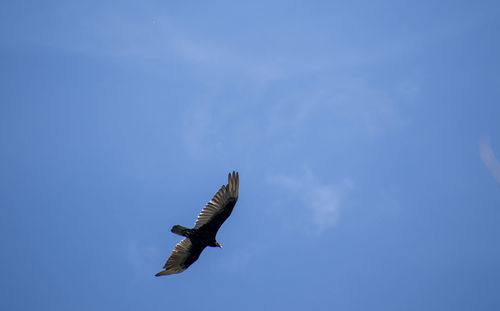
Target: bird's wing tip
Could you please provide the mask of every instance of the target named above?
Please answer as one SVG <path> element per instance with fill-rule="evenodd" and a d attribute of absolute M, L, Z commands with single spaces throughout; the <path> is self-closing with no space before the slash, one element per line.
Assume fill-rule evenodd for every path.
<path fill-rule="evenodd" d="M 164 270 L 162 271 L 161 271 L 156 274 L 155 273 L 155 277 L 158 277 L 171 274 L 173 273 L 170 271 Z"/>

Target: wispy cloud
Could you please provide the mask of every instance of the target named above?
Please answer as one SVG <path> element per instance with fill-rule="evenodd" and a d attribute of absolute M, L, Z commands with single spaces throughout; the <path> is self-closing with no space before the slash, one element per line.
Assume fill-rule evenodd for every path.
<path fill-rule="evenodd" d="M 285 40 L 278 43 L 256 40 L 254 45 L 246 45 L 225 35 L 206 35 L 201 26 L 165 13 L 152 7 L 135 16 L 112 10 L 107 13 L 91 10 L 82 15 L 79 5 L 67 5 L 49 10 L 52 24 L 26 33 L 22 40 L 51 47 L 140 66 L 143 61 L 153 62 L 159 66 L 172 63 L 178 64 L 196 81 L 192 96 L 182 103 L 183 107 L 181 132 L 187 153 L 194 157 L 204 153 L 216 152 L 219 145 L 243 143 L 251 149 L 257 149 L 273 140 L 284 146 L 301 144 L 297 137 L 311 136 L 324 132 L 333 141 L 347 137 L 351 140 L 378 137 L 409 122 L 402 106 L 419 90 L 419 79 L 399 77 L 395 85 L 382 88 L 364 75 L 359 73 L 360 66 L 376 64 L 402 53 L 415 38 L 386 38 L 386 43 L 374 42 L 366 50 L 342 41 L 323 45 L 329 31 L 304 31 L 292 40 Z M 281 28 L 267 30 L 279 37 Z M 72 19 L 65 12 L 72 12 L 79 17 Z M 220 142 L 213 142 L 212 137 L 222 137 Z M 231 123 L 231 131 L 223 127 Z M 58 25 L 70 26 L 71 31 Z"/>
<path fill-rule="evenodd" d="M 482 139 L 479 143 L 479 149 L 480 157 L 483 163 L 496 182 L 500 185 L 500 163 L 493 152 L 491 145 L 488 139 Z"/>
<path fill-rule="evenodd" d="M 329 183 L 321 183 L 314 175 L 310 169 L 306 168 L 300 176 L 278 175 L 271 176 L 269 179 L 271 183 L 288 191 L 288 197 L 292 197 L 294 202 L 299 208 L 299 213 L 295 213 L 294 217 L 302 220 L 306 219 L 305 223 L 313 226 L 305 226 L 313 230 L 307 229 L 308 232 L 319 233 L 336 224 L 339 218 L 341 209 L 345 204 L 345 199 L 354 186 L 353 180 L 345 179 L 339 182 L 333 184 Z M 280 202 L 287 206 L 287 214 L 293 206 L 288 202 Z"/>
<path fill-rule="evenodd" d="M 411 121 L 411 117 L 404 113 L 418 92 L 419 77 L 406 80 L 392 89 L 381 89 L 360 78 L 350 77 L 341 73 L 329 75 L 314 75 L 307 80 L 302 77 L 272 82 L 263 93 L 244 87 L 238 90 L 240 97 L 236 98 L 237 103 L 224 97 L 228 89 L 223 86 L 208 88 L 198 94 L 196 102 L 186 108 L 183 117 L 183 133 L 185 146 L 189 153 L 194 156 L 208 152 L 218 152 L 218 145 L 229 144 L 235 148 L 240 143 L 252 149 L 262 148 L 272 142 L 273 152 L 280 152 L 280 148 L 298 147 L 305 142 L 304 138 L 317 139 L 328 137 L 330 142 L 365 140 L 376 140 L 393 131 L 403 130 Z"/>
<path fill-rule="evenodd" d="M 140 244 L 135 241 L 130 241 L 127 247 L 126 252 L 126 257 L 128 261 L 132 268 L 139 274 L 148 276 L 154 272 L 148 270 L 155 262 L 159 258 L 160 254 L 159 248 L 155 246 L 151 245 L 144 245 Z M 162 261 L 157 263 L 159 269 L 163 265 Z"/>
<path fill-rule="evenodd" d="M 227 251 L 224 255 L 220 257 L 212 263 L 214 268 L 219 271 L 224 270 L 232 272 L 241 273 L 247 273 L 248 268 L 251 264 L 254 257 L 254 249 L 245 249 L 244 251 L 240 250 L 231 251 Z"/>

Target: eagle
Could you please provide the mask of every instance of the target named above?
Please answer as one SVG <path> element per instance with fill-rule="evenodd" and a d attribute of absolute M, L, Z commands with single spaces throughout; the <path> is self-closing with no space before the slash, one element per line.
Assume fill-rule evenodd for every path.
<path fill-rule="evenodd" d="M 239 181 L 239 173 L 234 171 L 228 174 L 228 184 L 222 186 L 202 210 L 197 219 L 193 228 L 189 228 L 179 225 L 175 225 L 171 228 L 171 232 L 186 237 L 175 246 L 172 253 L 164 265 L 164 270 L 154 276 L 160 276 L 179 273 L 185 270 L 198 259 L 202 251 L 208 246 L 222 248 L 221 244 L 216 240 L 216 236 L 217 232 L 226 219 L 229 217 L 238 199 Z"/>

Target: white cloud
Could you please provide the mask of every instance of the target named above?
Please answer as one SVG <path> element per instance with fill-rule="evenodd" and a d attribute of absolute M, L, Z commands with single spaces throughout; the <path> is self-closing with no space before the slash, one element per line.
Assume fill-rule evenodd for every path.
<path fill-rule="evenodd" d="M 500 184 L 500 163 L 493 152 L 489 140 L 485 139 L 482 139 L 479 144 L 479 151 L 481 159 L 483 163 L 489 172 L 498 184 Z"/>
<path fill-rule="evenodd" d="M 309 168 L 305 168 L 303 174 L 299 176 L 276 175 L 269 178 L 270 182 L 289 191 L 289 197 L 293 197 L 293 201 L 299 208 L 299 213 L 294 213 L 293 217 L 300 219 L 297 224 L 301 226 L 306 224 L 306 228 L 315 228 L 311 230 L 307 229 L 308 232 L 317 233 L 321 232 L 330 227 L 334 226 L 337 222 L 340 215 L 341 208 L 345 205 L 345 198 L 354 186 L 353 182 L 348 178 L 334 184 L 320 183 Z M 287 206 L 287 214 L 294 207 L 288 202 L 279 202 Z M 284 215 L 287 222 L 291 219 L 285 217 L 291 215 Z"/>

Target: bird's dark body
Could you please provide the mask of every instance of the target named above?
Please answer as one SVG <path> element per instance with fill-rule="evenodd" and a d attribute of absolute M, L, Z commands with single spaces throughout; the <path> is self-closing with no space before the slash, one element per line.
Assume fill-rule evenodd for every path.
<path fill-rule="evenodd" d="M 201 253 L 207 246 L 214 247 L 222 247 L 216 240 L 216 236 L 219 229 L 226 219 L 230 216 L 238 198 L 239 178 L 238 173 L 234 172 L 228 176 L 228 184 L 222 186 L 209 203 L 204 207 L 199 215 L 193 228 L 176 225 L 171 228 L 171 232 L 186 237 L 186 238 L 177 244 L 174 250 L 164 266 L 165 270 L 156 274 L 156 276 L 165 275 L 182 272 L 194 262 L 198 259 Z"/>
<path fill-rule="evenodd" d="M 197 243 L 203 244 L 207 246 L 213 247 L 217 247 L 215 236 L 213 232 L 209 232 L 200 230 L 191 230 L 188 236 L 194 244 L 195 243 L 199 242 Z"/>
<path fill-rule="evenodd" d="M 216 235 L 212 232 L 206 231 L 198 229 L 185 229 L 181 234 L 177 232 L 174 230 L 175 226 L 174 226 L 171 231 L 175 233 L 179 234 L 188 238 L 190 238 L 191 242 L 195 244 L 200 244 L 206 246 L 217 247 L 215 236 Z"/>
<path fill-rule="evenodd" d="M 205 224 L 198 229 L 192 228 L 188 228 L 178 225 L 172 226 L 171 232 L 190 238 L 191 242 L 195 244 L 199 244 L 212 247 L 218 247 L 216 239 L 216 235 L 218 230 L 224 221 L 228 218 L 232 211 L 236 203 L 236 200 L 228 203 L 225 209 L 220 213 L 214 217 L 210 223 Z"/>

